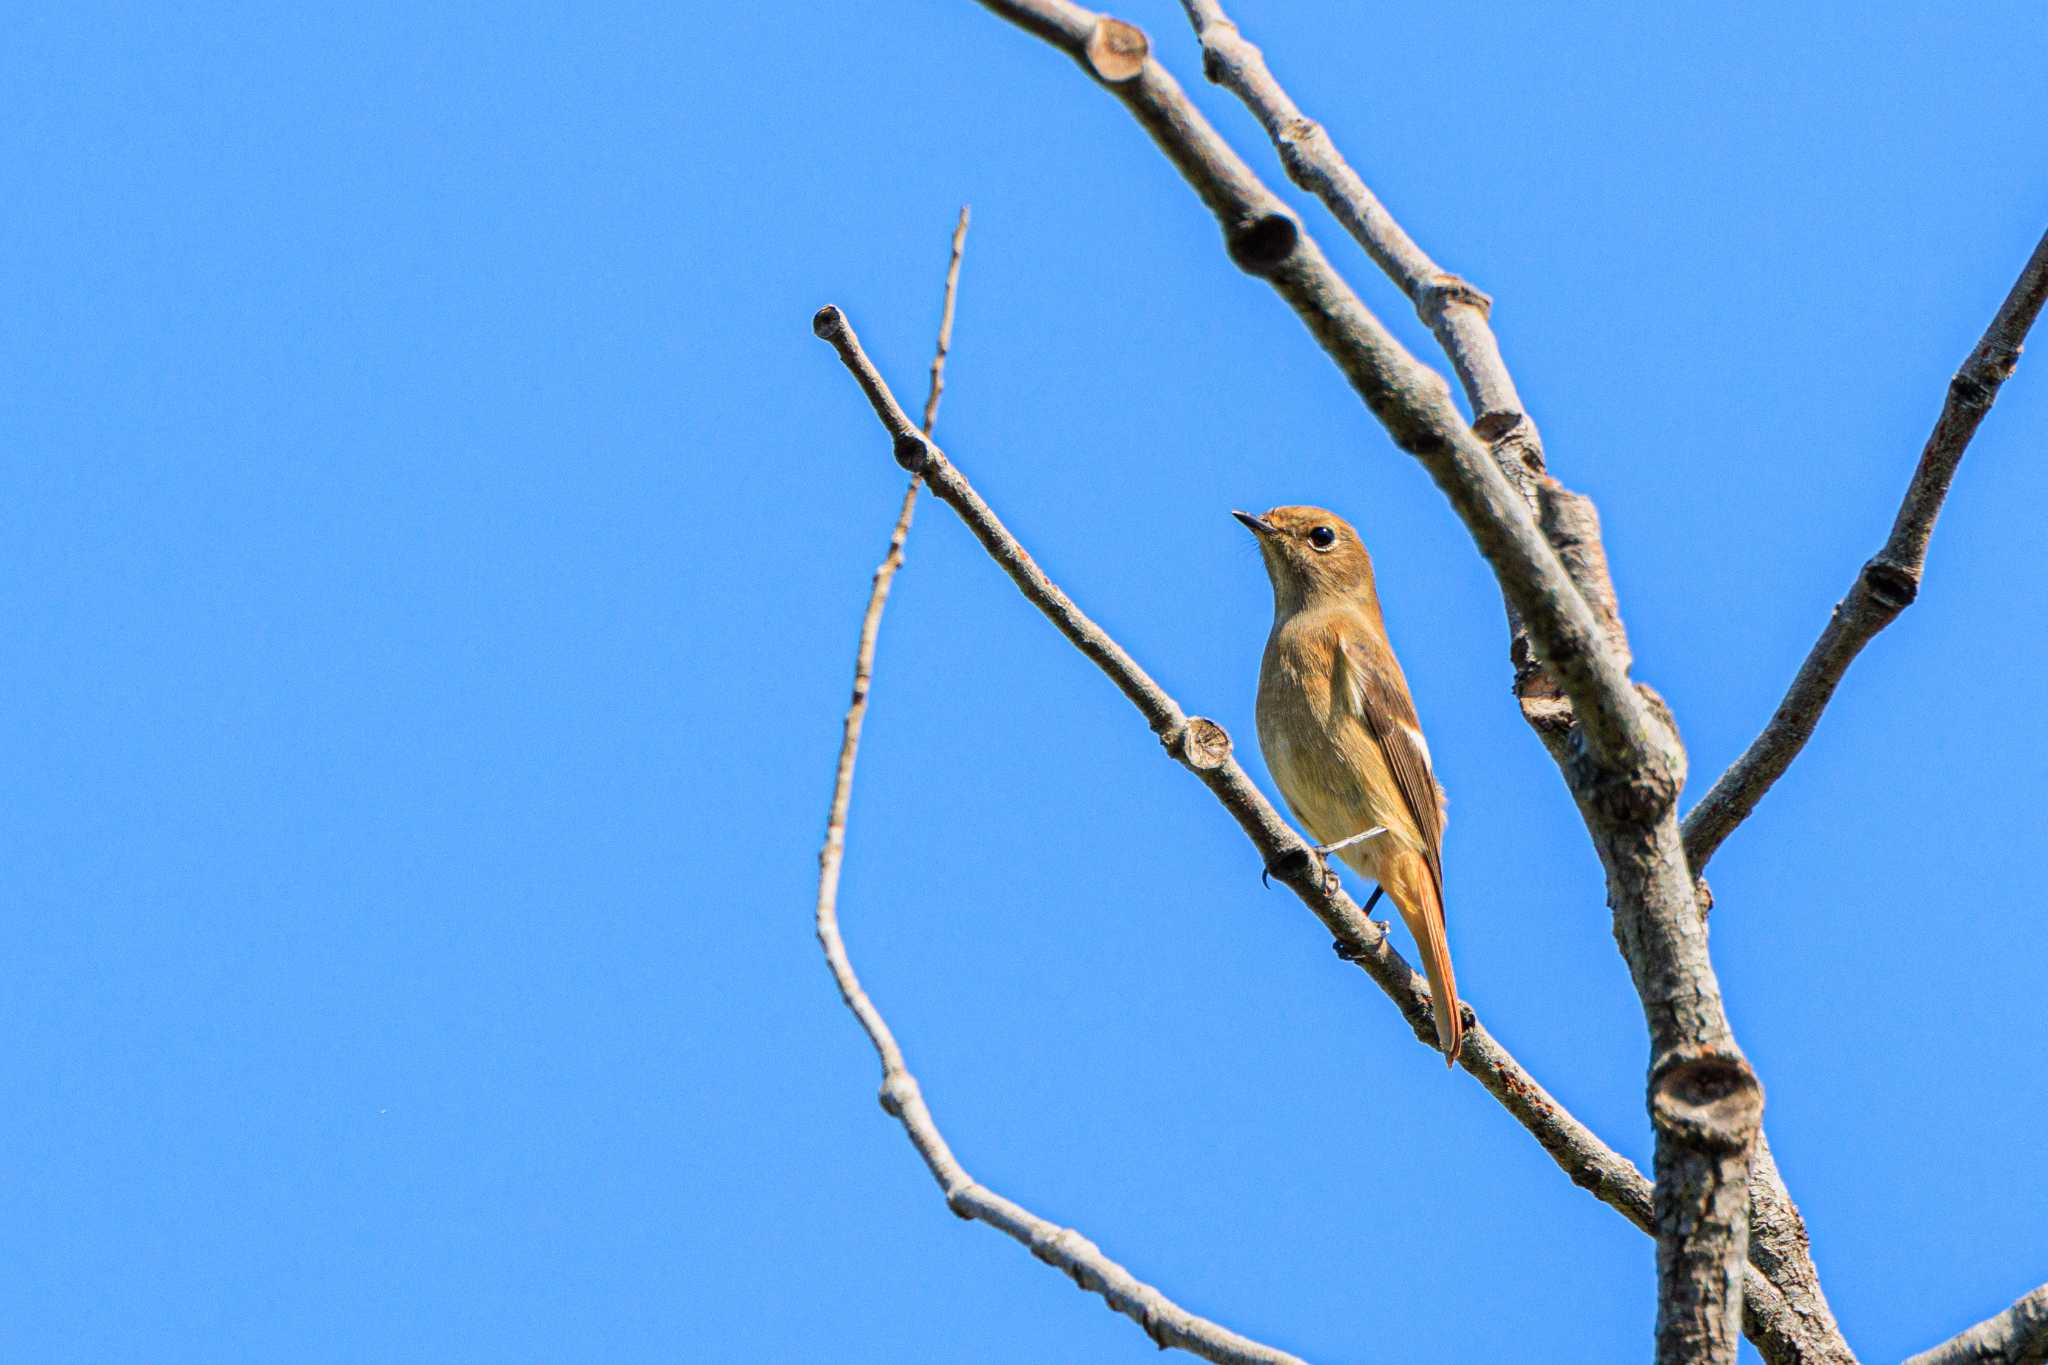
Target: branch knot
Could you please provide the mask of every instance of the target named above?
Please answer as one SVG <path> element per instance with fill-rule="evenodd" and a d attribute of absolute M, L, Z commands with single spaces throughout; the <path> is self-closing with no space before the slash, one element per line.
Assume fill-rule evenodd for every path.
<path fill-rule="evenodd" d="M 1862 580 L 1881 607 L 1894 614 L 1901 611 L 1916 599 L 1919 588 L 1919 575 L 1912 570 L 1879 556 L 1866 563 L 1861 573 Z"/>
<path fill-rule="evenodd" d="M 1417 300 L 1417 313 L 1425 323 L 1432 323 L 1441 310 L 1458 305 L 1473 307 L 1483 319 L 1490 317 L 1491 297 L 1459 276 L 1441 271 L 1423 287 Z"/>
<path fill-rule="evenodd" d="M 1599 763 L 1589 749 L 1583 728 L 1575 726 L 1568 734 L 1569 751 L 1566 772 L 1571 785 L 1583 803 L 1611 822 L 1638 827 L 1654 824 L 1676 803 L 1684 774 L 1675 766 L 1681 761 L 1669 753 L 1643 755 L 1622 768 L 1609 768 Z"/>
<path fill-rule="evenodd" d="M 885 1076 L 878 1095 L 879 1106 L 890 1116 L 901 1119 L 907 1109 L 920 1098 L 920 1090 L 916 1079 L 906 1071 L 892 1068 Z"/>
<path fill-rule="evenodd" d="M 1980 379 L 1967 366 L 1953 377 L 1949 386 L 1950 399 L 1959 407 L 1980 411 L 1988 409 L 1992 404 L 1997 386 L 2012 367 L 2006 366 L 2003 371 L 1993 368 L 1994 382 L 1987 383 Z"/>
<path fill-rule="evenodd" d="M 1050 1227 L 1034 1234 L 1029 1248 L 1035 1257 L 1048 1264 L 1068 1269 L 1077 1281 L 1083 1283 L 1081 1270 L 1076 1263 L 1099 1255 L 1099 1247 L 1072 1227 Z"/>
<path fill-rule="evenodd" d="M 1743 1152 L 1756 1138 L 1763 1107 L 1763 1089 L 1752 1068 L 1738 1051 L 1699 1045 L 1684 1045 L 1666 1054 L 1652 1070 L 1650 1088 L 1651 1119 L 1659 1132 L 1693 1148 L 1725 1153 Z"/>
<path fill-rule="evenodd" d="M 1248 46 L 1233 22 L 1226 18 L 1209 19 L 1199 27 L 1197 36 L 1203 50 L 1203 65 L 1205 78 L 1213 84 L 1224 85 L 1234 65 L 1223 50 L 1226 43 Z"/>
<path fill-rule="evenodd" d="M 1324 133 L 1321 124 L 1305 116 L 1296 116 L 1286 121 L 1275 136 L 1281 147 L 1283 154 L 1304 155 L 1306 146 Z"/>
<path fill-rule="evenodd" d="M 899 465 L 912 474 L 923 475 L 931 463 L 932 449 L 930 442 L 916 431 L 906 431 L 894 437 L 893 448 L 894 456 Z"/>
<path fill-rule="evenodd" d="M 1542 472 L 1541 450 L 1532 450 L 1527 429 L 1532 426 L 1523 412 L 1504 409 L 1482 411 L 1473 422 L 1473 431 L 1492 448 L 1497 464 L 1509 461 L 1529 472 Z M 1504 446 L 1510 436 L 1519 437 L 1513 446 Z"/>
<path fill-rule="evenodd" d="M 1090 69 L 1101 81 L 1114 84 L 1130 80 L 1140 74 L 1149 55 L 1149 41 L 1143 31 L 1128 23 L 1103 14 L 1088 37 L 1084 52 Z"/>
<path fill-rule="evenodd" d="M 1204 716 L 1188 717 L 1184 724 L 1162 737 L 1162 743 L 1171 755 L 1198 772 L 1215 770 L 1229 760 L 1232 753 L 1232 741 L 1222 726 Z"/>
<path fill-rule="evenodd" d="M 1238 222 L 1226 233 L 1226 248 L 1234 263 L 1247 273 L 1257 276 L 1270 275 L 1293 254 L 1300 235 L 1299 225 L 1290 214 L 1271 211 Z"/>
<path fill-rule="evenodd" d="M 974 1221 L 977 1216 L 975 1205 L 977 1197 L 984 1192 L 977 1182 L 964 1178 L 946 1187 L 944 1193 L 945 1201 L 950 1212 L 964 1221 Z"/>

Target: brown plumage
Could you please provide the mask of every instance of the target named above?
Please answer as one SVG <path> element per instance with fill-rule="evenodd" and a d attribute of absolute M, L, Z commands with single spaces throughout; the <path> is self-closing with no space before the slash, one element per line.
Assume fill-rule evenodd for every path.
<path fill-rule="evenodd" d="M 1260 516 L 1234 513 L 1257 537 L 1274 591 L 1275 613 L 1261 668 L 1256 711 L 1260 744 L 1269 769 L 1291 809 L 1317 843 L 1331 845 L 1379 825 L 1387 832 L 1339 850 L 1338 856 L 1386 890 L 1418 943 L 1432 992 L 1436 1029 L 1448 1063 L 1455 1061 L 1462 1045 L 1463 1025 L 1445 930 L 1441 854 L 1444 804 L 1406 682 L 1386 634 L 1368 553 L 1351 525 L 1323 508 L 1277 507 Z"/>

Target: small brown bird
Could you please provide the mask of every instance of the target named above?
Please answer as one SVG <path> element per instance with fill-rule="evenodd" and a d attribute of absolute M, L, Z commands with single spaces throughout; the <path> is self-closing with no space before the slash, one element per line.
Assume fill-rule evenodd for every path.
<path fill-rule="evenodd" d="M 1284 505 L 1259 516 L 1232 513 L 1256 535 L 1273 588 L 1275 612 L 1261 667 L 1255 714 L 1262 753 L 1289 806 L 1324 853 L 1334 852 L 1391 896 L 1419 946 L 1432 993 L 1437 1034 L 1449 1065 L 1462 1047 L 1463 1025 L 1445 929 L 1441 855 L 1444 801 L 1406 682 L 1387 635 L 1375 587 L 1371 558 L 1352 526 L 1324 508 Z"/>

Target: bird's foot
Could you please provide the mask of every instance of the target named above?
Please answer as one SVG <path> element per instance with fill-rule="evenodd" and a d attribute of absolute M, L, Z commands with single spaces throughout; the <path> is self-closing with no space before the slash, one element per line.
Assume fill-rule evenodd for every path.
<path fill-rule="evenodd" d="M 1322 884 L 1326 893 L 1333 895 L 1342 887 L 1336 873 L 1328 866 L 1329 856 L 1387 832 L 1384 826 L 1375 826 L 1330 844 L 1308 845 L 1305 850 L 1293 850 L 1262 868 L 1262 884 L 1270 888 L 1270 876 L 1278 874 L 1285 880 L 1289 875 L 1305 870 L 1303 863 L 1311 863 L 1320 868 Z M 1367 905 L 1368 910 L 1381 893 L 1377 889 Z"/>
<path fill-rule="evenodd" d="M 1326 858 L 1332 854 L 1374 838 L 1387 832 L 1386 826 L 1373 826 L 1341 840 L 1328 844 L 1314 846 L 1314 851 L 1319 855 Z"/>
<path fill-rule="evenodd" d="M 1292 880 L 1313 868 L 1319 875 L 1319 881 L 1326 895 L 1335 895 L 1342 887 L 1336 872 L 1329 866 L 1320 847 L 1311 845 L 1304 848 L 1294 850 L 1267 864 L 1262 870 L 1262 884 L 1270 886 L 1269 878 L 1276 875 L 1285 880 Z"/>
<path fill-rule="evenodd" d="M 1316 860 L 1311 845 L 1309 850 L 1295 849 L 1264 865 L 1261 875 L 1262 885 L 1270 889 L 1270 878 L 1276 874 L 1285 881 L 1307 870 L 1307 866 Z"/>

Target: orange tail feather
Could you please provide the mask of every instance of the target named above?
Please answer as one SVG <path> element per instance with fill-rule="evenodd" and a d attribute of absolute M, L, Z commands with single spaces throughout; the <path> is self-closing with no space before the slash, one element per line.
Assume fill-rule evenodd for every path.
<path fill-rule="evenodd" d="M 1448 1066 L 1455 1064 L 1462 1048 L 1464 1032 L 1462 1012 L 1449 950 L 1441 901 L 1433 879 L 1417 857 L 1412 866 L 1400 869 L 1417 875 L 1393 877 L 1387 889 L 1415 939 L 1430 987 L 1438 1039 Z"/>

